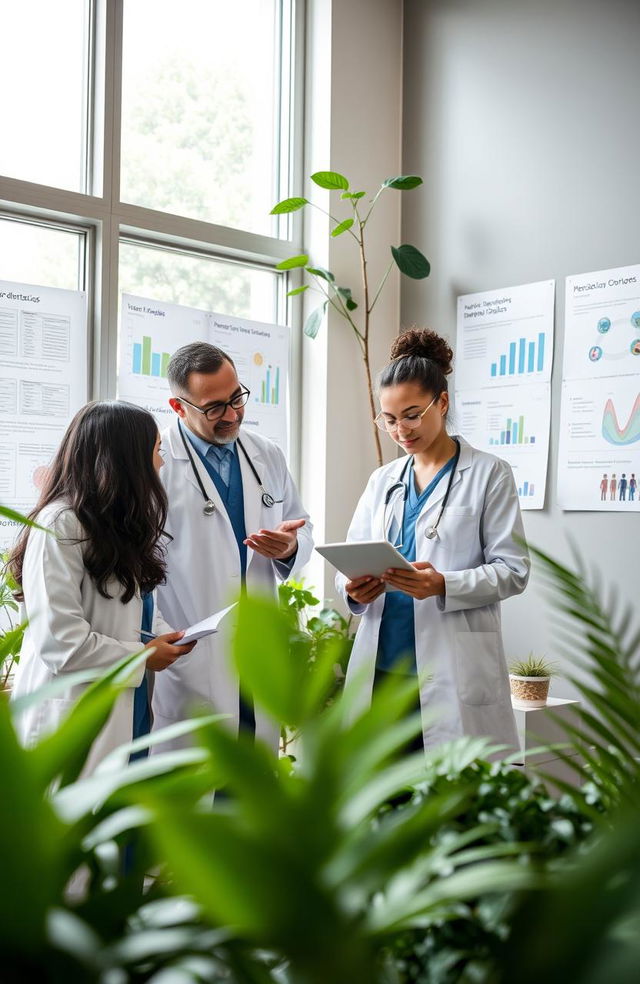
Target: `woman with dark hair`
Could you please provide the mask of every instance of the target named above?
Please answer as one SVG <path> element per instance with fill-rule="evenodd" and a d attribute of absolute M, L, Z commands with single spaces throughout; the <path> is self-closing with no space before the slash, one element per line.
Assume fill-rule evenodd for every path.
<path fill-rule="evenodd" d="M 452 370 L 453 353 L 445 340 L 429 330 L 411 330 L 399 336 L 391 349 L 391 360 L 379 376 L 380 413 L 375 421 L 407 455 L 375 470 L 359 503 L 348 534 L 349 541 L 390 539 L 414 570 L 389 569 L 382 577 L 368 575 L 348 581 L 340 574 L 336 582 L 353 613 L 362 615 L 348 670 L 347 685 L 355 687 L 362 703 L 370 701 L 373 688 L 390 673 L 418 674 L 425 746 L 463 735 L 481 735 L 518 747 L 500 626 L 500 601 L 524 591 L 528 578 L 529 565 L 517 493 L 510 467 L 504 460 L 473 448 L 462 438 L 448 434 L 446 422 L 449 406 L 447 376 Z"/>
<path fill-rule="evenodd" d="M 119 700 L 92 749 L 84 771 L 89 772 L 113 748 L 150 730 L 148 670 L 161 671 L 194 647 L 176 645 L 183 632 L 172 632 L 153 611 L 153 591 L 165 578 L 163 534 L 167 508 L 166 496 L 157 471 L 162 465 L 159 433 L 152 415 L 140 408 L 123 402 L 89 403 L 75 415 L 49 468 L 38 504 L 29 516 L 45 530 L 25 527 L 10 556 L 9 567 L 19 585 L 27 627 L 14 687 L 15 698 L 32 692 L 52 680 L 81 669 L 110 669 L 122 656 L 139 650 L 142 642 L 153 637 L 151 653 Z M 20 735 L 26 744 L 34 743 L 40 735 L 55 728 L 84 688 L 75 686 L 28 709 L 19 718 Z"/>

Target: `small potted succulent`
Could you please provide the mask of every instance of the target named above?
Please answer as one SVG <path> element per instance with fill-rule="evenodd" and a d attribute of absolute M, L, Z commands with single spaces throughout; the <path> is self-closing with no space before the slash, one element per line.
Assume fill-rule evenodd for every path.
<path fill-rule="evenodd" d="M 546 706 L 551 676 L 553 675 L 553 665 L 544 658 L 535 658 L 531 652 L 525 660 L 517 661 L 511 664 L 509 675 L 512 699 L 515 706 L 521 708 L 540 708 Z"/>

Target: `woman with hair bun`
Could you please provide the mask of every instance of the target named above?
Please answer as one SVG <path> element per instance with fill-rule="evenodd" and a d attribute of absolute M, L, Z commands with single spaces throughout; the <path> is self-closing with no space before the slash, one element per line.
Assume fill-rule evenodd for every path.
<path fill-rule="evenodd" d="M 400 335 L 392 345 L 390 361 L 378 378 L 381 411 L 375 421 L 407 454 L 374 471 L 357 507 L 348 534 L 348 541 L 389 539 L 412 565 L 413 570 L 390 569 L 381 577 L 368 575 L 351 580 L 339 575 L 336 583 L 353 613 L 362 615 L 349 665 L 347 687 L 356 687 L 362 703 L 369 703 L 374 687 L 390 673 L 418 674 L 425 747 L 463 735 L 482 735 L 518 748 L 501 632 L 500 602 L 525 590 L 530 569 L 516 488 L 510 467 L 504 460 L 471 447 L 463 438 L 449 435 L 446 426 L 449 403 L 447 376 L 452 370 L 453 353 L 447 342 L 433 331 L 413 329 Z"/>

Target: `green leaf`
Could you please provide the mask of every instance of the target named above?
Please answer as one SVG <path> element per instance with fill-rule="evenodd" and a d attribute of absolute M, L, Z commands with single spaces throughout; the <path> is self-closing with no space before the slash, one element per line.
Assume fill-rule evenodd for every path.
<path fill-rule="evenodd" d="M 2 776 L 2 808 L 0 812 L 0 844 L 2 848 L 2 892 L 0 896 L 0 949 L 6 957 L 13 947 L 30 953 L 44 943 L 46 910 L 56 902 L 64 829 L 56 818 L 32 769 L 28 754 L 19 744 L 11 723 L 8 702 L 0 697 L 0 772 Z M 8 969 L 8 957 L 3 972 Z"/>
<path fill-rule="evenodd" d="M 276 266 L 276 270 L 288 270 L 305 266 L 308 262 L 308 255 L 303 254 L 286 259 L 280 262 Z"/>
<path fill-rule="evenodd" d="M 304 334 L 311 338 L 315 338 L 322 323 L 328 302 L 326 300 L 321 306 L 317 308 L 310 314 L 306 320 L 304 328 Z"/>
<path fill-rule="evenodd" d="M 257 703 L 263 708 L 279 723 L 298 724 L 300 715 L 300 693 L 303 681 L 304 666 L 296 658 L 289 644 L 290 636 L 289 622 L 275 604 L 266 599 L 254 598 L 242 598 L 239 604 L 239 617 L 233 644 L 233 652 L 242 687 L 252 694 Z"/>
<path fill-rule="evenodd" d="M 270 214 L 275 215 L 290 213 L 300 210 L 305 205 L 308 203 L 308 199 L 301 197 L 291 197 L 280 202 L 271 210 Z"/>
<path fill-rule="evenodd" d="M 76 780 L 84 765 L 93 743 L 106 723 L 121 692 L 128 687 L 131 675 L 146 661 L 147 653 L 143 651 L 120 659 L 111 669 L 96 681 L 90 684 L 55 731 L 43 738 L 29 753 L 36 774 L 45 786 L 59 775 L 62 786 Z"/>
<path fill-rule="evenodd" d="M 391 247 L 391 251 L 396 264 L 402 273 L 413 279 L 423 279 L 429 276 L 430 270 L 430 264 L 424 255 L 412 245 L 404 244 L 399 247 Z"/>
<path fill-rule="evenodd" d="M 314 275 L 321 278 L 330 283 L 334 283 L 335 279 L 334 275 L 329 271 L 324 268 L 320 267 L 307 267 L 306 270 L 308 274 Z"/>
<path fill-rule="evenodd" d="M 346 177 L 336 172 L 330 171 L 319 171 L 310 176 L 311 178 L 318 186 L 327 190 L 349 190 L 349 183 Z"/>
<path fill-rule="evenodd" d="M 345 303 L 345 305 L 349 311 L 355 310 L 358 306 L 356 302 L 352 299 L 352 292 L 350 288 L 342 287 L 338 287 L 337 292 Z"/>
<path fill-rule="evenodd" d="M 423 183 L 423 179 L 416 175 L 409 175 L 405 176 L 399 176 L 386 179 L 383 183 L 383 187 L 387 187 L 399 190 L 410 190 L 417 187 Z"/>
<path fill-rule="evenodd" d="M 286 296 L 295 296 L 300 294 L 309 289 L 309 285 L 304 285 L 288 291 Z"/>
<path fill-rule="evenodd" d="M 46 532 L 50 532 L 47 528 L 39 525 L 22 514 L 10 508 L 0 505 L 0 515 L 19 524 L 28 526 Z"/>
<path fill-rule="evenodd" d="M 332 230 L 331 235 L 334 238 L 349 230 L 353 226 L 354 222 L 354 218 L 348 218 L 339 224 Z"/>

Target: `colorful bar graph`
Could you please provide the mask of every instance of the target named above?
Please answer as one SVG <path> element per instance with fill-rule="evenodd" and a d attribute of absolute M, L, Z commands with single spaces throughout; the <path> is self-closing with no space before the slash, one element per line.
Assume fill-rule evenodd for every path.
<path fill-rule="evenodd" d="M 524 481 L 522 486 L 518 487 L 518 496 L 522 498 L 527 497 L 533 496 L 535 488 L 533 483 L 530 484 L 528 481 Z"/>
<path fill-rule="evenodd" d="M 501 354 L 498 359 L 490 364 L 490 377 L 521 375 L 536 372 L 542 372 L 544 368 L 545 350 L 545 333 L 540 331 L 536 341 L 529 341 L 525 338 L 521 338 L 516 342 L 510 342 L 508 353 Z"/>
<path fill-rule="evenodd" d="M 170 360 L 170 353 L 164 352 L 161 353 L 152 351 L 152 340 L 150 336 L 143 336 L 142 342 L 134 342 L 132 348 L 132 361 L 131 372 L 135 374 L 166 378 L 168 364 Z"/>
<path fill-rule="evenodd" d="M 277 366 L 274 371 L 272 366 L 268 366 L 265 376 L 261 383 L 261 397 L 259 402 L 270 405 L 278 405 L 280 398 L 280 370 Z"/>
<path fill-rule="evenodd" d="M 511 417 L 506 419 L 504 429 L 501 430 L 499 438 L 489 438 L 489 444 L 498 446 L 503 445 L 514 445 L 535 444 L 535 437 L 525 435 L 525 419 L 523 415 L 519 415 L 517 418 Z"/>

